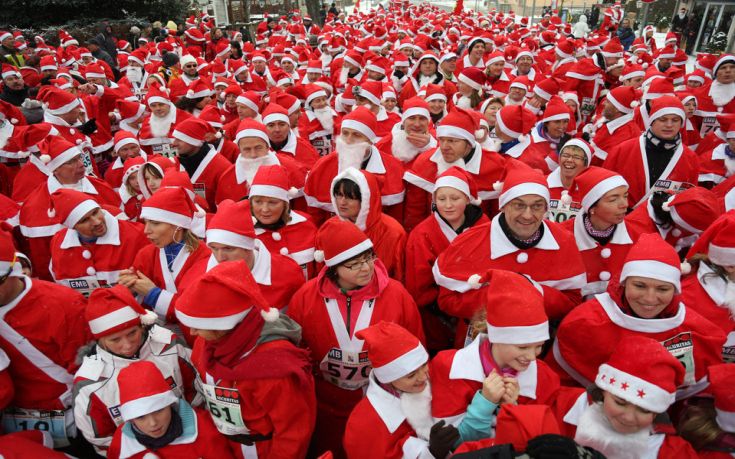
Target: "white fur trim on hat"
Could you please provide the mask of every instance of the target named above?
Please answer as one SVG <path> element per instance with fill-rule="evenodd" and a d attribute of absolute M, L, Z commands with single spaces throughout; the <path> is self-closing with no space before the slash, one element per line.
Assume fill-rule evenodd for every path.
<path fill-rule="evenodd" d="M 675 393 L 670 393 L 655 385 L 638 377 L 619 370 L 607 364 L 601 364 L 594 383 L 601 389 L 627 401 L 632 404 L 655 413 L 664 413 L 675 400 Z"/>
<path fill-rule="evenodd" d="M 629 114 L 633 112 L 633 109 L 625 106 L 617 100 L 615 99 L 611 93 L 608 93 L 607 97 L 607 101 L 611 103 L 617 110 L 625 114 Z"/>
<path fill-rule="evenodd" d="M 280 113 L 271 113 L 264 117 L 263 116 L 262 123 L 265 125 L 267 125 L 274 122 L 281 121 L 287 123 L 288 125 L 290 121 L 288 116 L 286 114 Z"/>
<path fill-rule="evenodd" d="M 136 399 L 120 405 L 119 410 L 122 417 L 126 422 L 162 409 L 170 405 L 178 402 L 179 398 L 170 389 L 166 392 Z"/>
<path fill-rule="evenodd" d="M 353 119 L 347 119 L 342 122 L 341 128 L 347 128 L 355 130 L 366 136 L 371 142 L 376 136 L 372 129 L 371 129 L 365 124 Z"/>
<path fill-rule="evenodd" d="M 68 161 L 82 154 L 82 151 L 76 146 L 71 147 L 46 163 L 47 170 L 53 171 Z M 46 156 L 51 157 L 47 155 L 42 155 L 42 161 L 44 156 Z"/>
<path fill-rule="evenodd" d="M 256 184 L 251 187 L 249 192 L 249 196 L 259 196 L 270 197 L 281 200 L 286 202 L 290 201 L 290 197 L 288 191 L 282 188 L 272 185 L 268 185 Z"/>
<path fill-rule="evenodd" d="M 125 305 L 123 308 L 117 309 L 93 320 L 89 321 L 89 328 L 94 335 L 99 335 L 103 333 L 107 330 L 111 329 L 117 326 L 140 318 L 140 315 L 130 306 Z"/>
<path fill-rule="evenodd" d="M 141 211 L 140 218 L 154 221 L 168 223 L 183 228 L 190 229 L 192 224 L 192 219 L 186 215 L 180 214 L 166 210 L 152 207 L 148 207 L 144 205 Z"/>
<path fill-rule="evenodd" d="M 356 256 L 372 248 L 373 244 L 370 239 L 366 239 L 358 244 L 336 255 L 329 259 L 325 259 L 324 263 L 329 267 L 335 266 Z"/>
<path fill-rule="evenodd" d="M 125 137 L 119 141 L 114 145 L 114 150 L 116 154 L 122 147 L 123 147 L 127 145 L 134 144 L 139 146 L 139 143 L 137 139 L 133 137 Z"/>
<path fill-rule="evenodd" d="M 457 190 L 463 193 L 472 200 L 473 197 L 470 192 L 468 183 L 461 179 L 453 176 L 443 176 L 438 178 L 434 185 L 432 193 L 436 193 L 437 190 L 442 187 L 449 187 Z"/>
<path fill-rule="evenodd" d="M 547 187 L 541 184 L 530 182 L 519 184 L 500 194 L 499 201 L 499 208 L 501 208 L 510 201 L 518 197 L 526 195 L 537 195 L 543 197 L 548 205 L 550 198 L 549 191 Z"/>
<path fill-rule="evenodd" d="M 412 116 L 421 116 L 425 118 L 430 119 L 430 112 L 426 108 L 418 107 L 413 107 L 404 111 L 402 115 L 402 122 Z"/>
<path fill-rule="evenodd" d="M 233 330 L 247 315 L 251 311 L 252 307 L 244 311 L 232 315 L 220 317 L 198 317 L 190 316 L 177 309 L 175 311 L 176 316 L 180 322 L 188 327 L 207 330 Z"/>
<path fill-rule="evenodd" d="M 460 73 L 459 77 L 458 75 L 458 80 L 469 86 L 473 89 L 479 91 L 482 89 L 482 85 L 476 82 L 465 75 Z"/>
<path fill-rule="evenodd" d="M 505 134 L 516 139 L 520 137 L 522 133 L 517 132 L 508 128 L 500 115 L 500 112 L 496 112 L 496 123 L 501 131 Z"/>
<path fill-rule="evenodd" d="M 659 261 L 653 260 L 636 260 L 627 262 L 623 266 L 620 276 L 621 283 L 629 277 L 633 276 L 649 278 L 655 279 L 664 282 L 668 282 L 673 284 L 677 292 L 681 292 L 680 280 L 681 274 L 680 267 L 675 267 Z"/>
<path fill-rule="evenodd" d="M 717 265 L 722 266 L 735 266 L 735 248 L 731 247 L 726 247 L 718 246 L 712 243 L 709 243 L 708 250 L 708 255 L 711 262 Z"/>
<path fill-rule="evenodd" d="M 608 192 L 620 186 L 628 186 L 628 184 L 624 178 L 619 175 L 614 175 L 616 176 L 609 177 L 597 183 L 582 199 L 582 206 L 585 211 L 589 211 L 590 207 L 600 199 Z"/>
<path fill-rule="evenodd" d="M 87 199 L 76 206 L 69 214 L 63 223 L 64 226 L 71 229 L 89 212 L 95 209 L 100 208 L 100 206 L 95 200 Z"/>
<path fill-rule="evenodd" d="M 236 133 L 235 143 L 238 143 L 242 139 L 248 137 L 255 137 L 259 138 L 263 140 L 268 144 L 270 141 L 268 135 L 263 131 L 259 129 L 245 129 Z"/>
<path fill-rule="evenodd" d="M 377 379 L 383 384 L 387 384 L 397 380 L 411 373 L 426 363 L 429 357 L 423 345 L 420 342 L 417 347 L 386 364 L 380 367 L 374 367 L 372 371 Z"/>
<path fill-rule="evenodd" d="M 437 129 L 437 138 L 446 137 L 463 139 L 469 142 L 473 145 L 476 141 L 474 134 L 474 130 L 471 132 L 459 127 L 455 126 L 444 125 L 440 125 Z"/>
<path fill-rule="evenodd" d="M 178 130 L 173 130 L 172 137 L 193 146 L 197 147 L 201 147 L 205 141 L 196 139 Z"/>
<path fill-rule="evenodd" d="M 208 229 L 206 232 L 206 239 L 207 243 L 218 243 L 233 247 L 241 248 L 247 250 L 254 250 L 254 239 L 234 232 L 221 229 Z"/>
<path fill-rule="evenodd" d="M 504 344 L 528 344 L 532 343 L 543 342 L 549 339 L 549 327 L 548 320 L 544 322 L 536 325 L 528 326 L 500 327 L 496 327 L 487 322 L 487 333 L 489 341 L 493 343 Z"/>

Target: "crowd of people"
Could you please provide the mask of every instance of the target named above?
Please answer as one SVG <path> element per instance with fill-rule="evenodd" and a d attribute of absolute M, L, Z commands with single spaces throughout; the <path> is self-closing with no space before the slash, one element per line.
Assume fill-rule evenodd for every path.
<path fill-rule="evenodd" d="M 107 457 L 112 458 L 402 458 L 491 457 L 726 458 L 735 450 L 735 56 L 700 54 L 692 70 L 673 33 L 661 44 L 646 33 L 625 50 L 616 32 L 624 17 L 619 4 L 605 10 L 602 27 L 578 39 L 554 11 L 535 24 L 510 12 L 443 11 L 428 3 L 398 1 L 367 12 L 328 14 L 322 28 L 298 13 L 260 23 L 254 43 L 236 33 L 225 37 L 206 14 L 191 15 L 183 30 L 127 42 L 105 30 L 87 47 L 61 29 L 57 45 L 11 31 L 0 31 L 3 55 L 0 107 L 0 455 L 5 458 Z M 98 56 L 113 40 L 114 64 Z"/>

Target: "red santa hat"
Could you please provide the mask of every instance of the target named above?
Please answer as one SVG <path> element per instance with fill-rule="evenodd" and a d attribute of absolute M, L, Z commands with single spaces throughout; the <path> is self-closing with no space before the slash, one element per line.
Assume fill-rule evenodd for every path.
<path fill-rule="evenodd" d="M 72 229 L 86 214 L 95 209 L 100 208 L 100 204 L 95 201 L 88 194 L 75 190 L 62 188 L 51 194 L 51 207 L 47 212 L 49 218 L 57 218 L 66 227 Z"/>
<path fill-rule="evenodd" d="M 46 166 L 49 171 L 54 171 L 63 164 L 77 156 L 81 155 L 81 150 L 75 145 L 60 136 L 51 136 L 39 145 L 42 154 L 39 158 Z"/>
<path fill-rule="evenodd" d="M 261 165 L 253 178 L 249 193 L 249 197 L 258 196 L 270 197 L 288 202 L 299 193 L 295 187 L 290 187 L 288 174 L 286 169 L 280 165 Z"/>
<path fill-rule="evenodd" d="M 198 118 L 191 117 L 177 124 L 175 129 L 172 134 L 172 137 L 195 147 L 201 147 L 206 140 L 206 136 L 214 134 L 216 136 L 222 137 L 220 132 L 215 133 L 213 127 L 205 121 Z"/>
<path fill-rule="evenodd" d="M 505 178 L 503 182 L 496 182 L 493 186 L 496 191 L 500 191 L 499 202 L 499 208 L 516 198 L 527 195 L 537 195 L 545 199 L 548 205 L 550 197 L 547 183 L 544 176 L 538 171 L 517 160 L 508 160 L 506 163 L 505 174 Z"/>
<path fill-rule="evenodd" d="M 54 70 L 58 70 L 58 65 L 56 59 L 53 55 L 48 55 L 42 57 L 40 61 L 40 71 Z"/>
<path fill-rule="evenodd" d="M 418 95 L 419 97 L 423 97 L 427 103 L 433 100 L 442 100 L 447 103 L 447 96 L 445 91 L 443 87 L 435 84 L 430 84 L 420 89 Z"/>
<path fill-rule="evenodd" d="M 317 262 L 324 262 L 327 267 L 336 266 L 368 250 L 373 248 L 373 243 L 354 223 L 337 218 L 333 218 L 324 223 L 317 234 L 316 245 L 317 249 L 314 254 L 314 257 Z"/>
<path fill-rule="evenodd" d="M 478 91 L 481 91 L 486 82 L 487 78 L 484 72 L 480 69 L 476 67 L 467 67 L 463 69 L 458 77 L 458 81 L 463 83 Z"/>
<path fill-rule="evenodd" d="M 68 92 L 49 85 L 47 85 L 42 87 L 38 94 L 38 100 L 42 101 L 47 112 L 53 115 L 59 115 L 67 113 L 81 104 L 80 99 Z"/>
<path fill-rule="evenodd" d="M 123 130 L 120 130 L 115 133 L 114 140 L 114 152 L 117 153 L 123 146 L 134 144 L 140 146 L 137 137 L 131 133 Z"/>
<path fill-rule="evenodd" d="M 544 434 L 560 434 L 559 425 L 550 407 L 546 405 L 524 405 L 502 404 L 497 416 L 495 439 L 495 444 L 504 444 L 511 443 L 516 451 L 525 451 L 530 440 Z"/>
<path fill-rule="evenodd" d="M 647 337 L 636 335 L 631 335 L 625 337 L 619 342 L 608 361 L 600 366 L 595 381 L 596 386 L 605 391 L 634 405 L 655 413 L 664 413 L 675 400 L 676 388 L 683 383 L 685 371 L 683 365 L 664 348 L 659 342 Z"/>
<path fill-rule="evenodd" d="M 319 97 L 327 97 L 326 91 L 320 86 L 316 84 L 308 84 L 304 86 L 305 102 L 305 106 L 310 107 L 311 102 L 315 99 Z"/>
<path fill-rule="evenodd" d="M 153 325 L 157 319 L 157 315 L 153 311 L 145 310 L 135 299 L 129 290 L 121 285 L 117 285 L 110 288 L 95 289 L 89 297 L 85 311 L 85 318 L 95 339 L 110 335 L 137 325 Z"/>
<path fill-rule="evenodd" d="M 356 338 L 365 341 L 364 346 L 368 353 L 369 358 L 373 368 L 372 373 L 379 382 L 386 384 L 393 382 L 409 374 L 428 362 L 429 356 L 419 339 L 401 326 L 391 322 L 381 321 L 376 324 L 355 333 Z"/>
<path fill-rule="evenodd" d="M 247 91 L 239 95 L 238 95 L 235 102 L 238 104 L 244 105 L 252 110 L 257 114 L 261 113 L 260 112 L 260 102 L 262 98 L 261 95 L 254 91 Z"/>
<path fill-rule="evenodd" d="M 132 121 L 136 120 L 142 116 L 146 110 L 146 106 L 137 102 L 119 99 L 115 102 L 117 110 L 120 115 L 122 121 Z"/>
<path fill-rule="evenodd" d="M 471 113 L 456 106 L 452 111 L 447 114 L 441 121 L 437 131 L 437 137 L 446 137 L 463 139 L 474 145 L 476 141 L 475 130 L 476 132 L 476 123 Z"/>
<path fill-rule="evenodd" d="M 375 81 L 366 81 L 357 86 L 353 87 L 353 92 L 356 96 L 364 98 L 370 101 L 373 105 L 378 106 L 380 105 L 382 92 L 382 83 Z"/>
<path fill-rule="evenodd" d="M 1 75 L 3 79 L 13 76 L 20 78 L 21 76 L 20 72 L 17 71 L 16 67 L 13 66 L 8 64 L 3 63 L 2 66 L 2 75 Z"/>
<path fill-rule="evenodd" d="M 555 53 L 559 56 L 565 58 L 570 59 L 574 58 L 575 49 L 575 45 L 573 40 L 560 40 L 557 44 L 555 48 Z"/>
<path fill-rule="evenodd" d="M 207 105 L 201 112 L 199 115 L 199 119 L 207 122 L 215 131 L 222 128 L 225 118 L 220 112 L 218 108 L 214 105 Z"/>
<path fill-rule="evenodd" d="M 419 97 L 412 97 L 404 102 L 403 107 L 402 122 L 412 116 L 421 116 L 425 118 L 430 119 L 429 106 L 427 102 Z"/>
<path fill-rule="evenodd" d="M 731 115 L 718 115 L 717 120 L 719 124 L 719 131 L 724 134 L 727 139 L 735 138 L 735 115 Z"/>
<path fill-rule="evenodd" d="M 706 254 L 711 262 L 719 266 L 735 266 L 735 211 L 731 210 L 722 215 L 713 222 L 700 236 L 690 249 L 686 257 L 689 258 L 697 254 Z"/>
<path fill-rule="evenodd" d="M 84 75 L 85 79 L 94 78 L 107 78 L 104 69 L 101 64 L 97 63 L 91 63 L 84 68 Z"/>
<path fill-rule="evenodd" d="M 660 49 L 659 50 L 656 56 L 659 59 L 674 59 L 676 55 L 676 51 L 673 47 L 669 46 Z"/>
<path fill-rule="evenodd" d="M 537 121 L 536 115 L 526 108 L 519 105 L 507 105 L 496 112 L 496 124 L 498 129 L 504 134 L 515 139 L 523 140 L 527 134 L 531 132 Z"/>
<path fill-rule="evenodd" d="M 270 140 L 268 136 L 268 132 L 264 124 L 250 118 L 246 118 L 239 122 L 234 143 L 238 143 L 242 139 L 248 137 L 257 137 L 269 144 Z"/>
<path fill-rule="evenodd" d="M 735 432 L 735 391 L 732 390 L 732 385 L 735 380 L 735 366 L 731 363 L 711 365 L 707 368 L 709 384 L 709 389 L 714 397 L 717 425 L 724 431 L 730 433 Z"/>
<path fill-rule="evenodd" d="M 23 276 L 21 263 L 18 261 L 12 235 L 10 232 L 0 228 L 0 276 L 8 275 L 12 277 L 21 277 Z"/>
<path fill-rule="evenodd" d="M 436 193 L 437 190 L 442 187 L 448 187 L 453 188 L 465 194 L 470 199 L 470 203 L 476 205 L 480 205 L 482 201 L 478 197 L 478 192 L 476 184 L 473 178 L 464 170 L 456 166 L 452 166 L 440 175 L 435 182 L 432 193 Z"/>
<path fill-rule="evenodd" d="M 210 220 L 206 233 L 207 244 L 214 243 L 218 243 L 247 250 L 253 250 L 256 236 L 252 220 L 249 202 L 246 200 L 235 202 L 231 200 L 224 200 L 218 205 L 216 214 Z"/>
<path fill-rule="evenodd" d="M 551 77 L 543 80 L 537 83 L 534 88 L 534 93 L 543 99 L 549 101 L 553 95 L 558 95 L 560 91 L 561 87 L 561 83 L 559 79 Z"/>
<path fill-rule="evenodd" d="M 175 307 L 175 313 L 180 323 L 188 327 L 206 330 L 232 330 L 249 315 L 254 307 L 268 323 L 278 320 L 279 312 L 276 308 L 269 307 L 244 260 L 220 263 L 202 276 L 182 293 Z"/>
<path fill-rule="evenodd" d="M 141 156 L 132 157 L 125 160 L 123 167 L 123 173 L 121 183 L 121 197 L 123 193 L 122 190 L 124 189 L 128 179 L 131 175 L 136 173 L 142 166 L 146 162 L 146 158 L 143 154 L 143 151 L 141 151 Z"/>
<path fill-rule="evenodd" d="M 627 278 L 632 276 L 649 278 L 673 284 L 677 292 L 681 292 L 680 278 L 682 273 L 678 255 L 675 249 L 656 233 L 647 233 L 641 235 L 628 252 L 620 276 L 621 285 Z"/>
<path fill-rule="evenodd" d="M 592 149 L 591 145 L 584 140 L 577 138 L 573 138 L 566 142 L 561 149 L 562 153 L 566 147 L 570 146 L 574 146 L 578 148 L 582 149 L 587 159 L 587 165 L 591 164 L 592 156 Z"/>
<path fill-rule="evenodd" d="M 607 101 L 615 107 L 619 111 L 622 113 L 627 114 L 633 113 L 634 109 L 639 105 L 640 105 L 639 100 L 642 94 L 631 86 L 620 86 L 611 90 L 607 95 Z"/>
<path fill-rule="evenodd" d="M 671 95 L 666 95 L 653 100 L 651 107 L 647 125 L 647 128 L 657 119 L 663 116 L 670 115 L 675 115 L 681 118 L 682 122 L 686 120 L 685 110 L 681 101 L 678 97 Z"/>
<path fill-rule="evenodd" d="M 545 311 L 543 296 L 527 278 L 520 274 L 503 270 L 489 270 L 482 276 L 475 274 L 469 278 L 468 283 L 474 288 L 489 284 L 485 305 L 488 338 L 491 343 L 506 344 L 527 344 L 545 341 L 549 339 L 549 327 L 548 318 Z"/>
<path fill-rule="evenodd" d="M 139 417 L 158 411 L 168 406 L 178 402 L 179 398 L 171 389 L 170 383 L 166 381 L 160 369 L 152 361 L 142 360 L 133 363 L 121 370 L 117 377 L 117 383 L 119 387 L 120 402 L 119 411 L 122 418 L 127 422 Z"/>
<path fill-rule="evenodd" d="M 185 97 L 188 99 L 192 99 L 203 98 L 208 96 L 212 96 L 214 92 L 208 84 L 201 78 L 200 78 L 193 81 L 188 87 Z"/>
<path fill-rule="evenodd" d="M 672 195 L 670 199 L 662 205 L 663 210 L 669 212 L 675 224 L 678 228 L 674 228 L 671 232 L 674 237 L 679 237 L 681 234 L 681 228 L 693 234 L 699 234 L 706 230 L 715 220 L 720 212 L 720 206 L 716 197 L 713 192 L 701 187 L 692 187 L 682 192 Z"/>
<path fill-rule="evenodd" d="M 629 187 L 627 181 L 621 176 L 607 169 L 600 167 L 590 166 L 577 175 L 573 180 L 571 188 L 577 196 L 582 196 L 582 206 L 585 212 L 588 212 L 591 207 L 608 192 L 618 187 L 623 186 Z"/>
<path fill-rule="evenodd" d="M 300 100 L 295 96 L 285 92 L 277 91 L 272 91 L 270 95 L 270 102 L 275 103 L 281 106 L 286 109 L 288 114 L 291 115 L 300 110 L 301 106 Z"/>
<path fill-rule="evenodd" d="M 341 128 L 347 128 L 355 130 L 366 136 L 367 138 L 372 140 L 376 137 L 375 132 L 377 129 L 377 119 L 374 113 L 364 106 L 360 106 L 353 110 L 348 114 L 344 116 L 341 126 Z"/>
<path fill-rule="evenodd" d="M 542 116 L 539 122 L 546 122 L 558 120 L 571 120 L 570 108 L 566 104 L 560 96 L 553 96 L 552 97 L 547 104 Z"/>
<path fill-rule="evenodd" d="M 187 229 L 191 229 L 192 221 L 195 216 L 203 216 L 197 208 L 184 189 L 176 187 L 166 188 L 162 187 L 143 203 L 140 218 L 160 222 L 164 222 L 179 227 Z"/>
<path fill-rule="evenodd" d="M 624 66 L 624 67 L 619 79 L 622 82 L 626 81 L 633 78 L 641 77 L 645 77 L 644 67 L 640 65 L 634 64 L 628 64 Z"/>
<path fill-rule="evenodd" d="M 287 110 L 278 104 L 274 103 L 270 103 L 265 109 L 262 114 L 262 121 L 264 125 L 280 121 L 290 125 L 290 122 Z"/>
<path fill-rule="evenodd" d="M 146 98 L 146 103 L 149 107 L 153 103 L 162 103 L 172 105 L 172 104 L 169 98 L 170 94 L 169 90 L 157 84 L 153 84 L 149 89 Z"/>

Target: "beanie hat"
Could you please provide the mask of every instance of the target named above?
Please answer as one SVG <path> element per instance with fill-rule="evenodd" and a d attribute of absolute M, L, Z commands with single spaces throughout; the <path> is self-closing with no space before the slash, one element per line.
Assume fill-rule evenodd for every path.
<path fill-rule="evenodd" d="M 23 275 L 21 263 L 18 262 L 12 234 L 3 228 L 0 228 L 0 275 L 5 275 L 7 274 L 12 277 L 22 277 Z"/>
<path fill-rule="evenodd" d="M 677 387 L 683 383 L 685 371 L 683 365 L 664 348 L 661 343 L 650 338 L 638 335 L 631 335 L 625 337 L 619 342 L 608 361 L 600 366 L 594 383 L 601 389 L 632 404 L 655 413 L 664 413 L 674 401 Z"/>
<path fill-rule="evenodd" d="M 206 232 L 206 238 L 207 244 L 213 243 L 218 243 L 247 250 L 253 250 L 256 243 L 254 243 L 256 236 L 251 216 L 251 212 L 249 202 L 245 200 L 237 202 L 228 199 L 223 201 L 218 205 L 216 214 L 211 217 Z"/>
<path fill-rule="evenodd" d="M 545 341 L 549 339 L 549 327 L 548 318 L 545 311 L 543 297 L 529 279 L 520 274 L 508 271 L 490 269 L 481 276 L 476 273 L 469 278 L 468 282 L 474 289 L 488 284 L 485 306 L 488 338 L 491 343 L 506 344 L 527 344 Z"/>
<path fill-rule="evenodd" d="M 640 104 L 639 101 L 641 94 L 631 86 L 620 86 L 613 89 L 607 94 L 607 101 L 615 107 L 619 111 L 625 114 L 633 113 L 634 109 Z"/>
<path fill-rule="evenodd" d="M 319 250 L 315 250 L 314 257 L 317 262 L 324 262 L 327 267 L 336 266 L 368 250 L 373 248 L 373 243 L 354 223 L 336 218 L 332 218 L 325 222 L 317 233 L 315 246 Z"/>
<path fill-rule="evenodd" d="M 220 263 L 202 276 L 183 292 L 175 306 L 175 314 L 179 321 L 187 327 L 208 330 L 230 330 L 234 328 L 247 317 L 254 307 L 266 321 L 272 322 L 278 319 L 280 313 L 277 309 L 269 307 L 244 260 Z"/>
<path fill-rule="evenodd" d="M 520 141 L 524 141 L 535 125 L 537 121 L 536 117 L 531 111 L 524 107 L 519 105 L 508 105 L 501 108 L 496 114 L 496 123 L 499 130 L 504 134 Z"/>
<path fill-rule="evenodd" d="M 697 254 L 706 254 L 711 262 L 719 266 L 731 266 L 735 265 L 735 211 L 731 210 L 722 215 L 713 222 L 700 236 L 690 249 L 687 255 L 687 259 Z"/>
<path fill-rule="evenodd" d="M 712 365 L 707 368 L 709 384 L 709 390 L 713 394 L 716 414 L 716 421 L 719 427 L 726 432 L 732 433 L 735 432 L 735 393 L 732 389 L 732 383 L 735 378 L 735 365 L 731 363 Z"/>
<path fill-rule="evenodd" d="M 60 188 L 51 195 L 51 202 L 52 208 L 47 211 L 49 218 L 57 218 L 66 227 L 71 229 L 89 212 L 102 206 L 93 199 L 89 195 L 79 191 L 70 189 Z"/>
<path fill-rule="evenodd" d="M 449 187 L 457 190 L 465 194 L 470 199 L 470 203 L 474 205 L 480 205 L 482 201 L 478 197 L 478 191 L 474 180 L 470 174 L 463 169 L 456 166 L 452 166 L 440 175 L 437 179 L 432 190 L 432 194 L 436 193 L 437 190 L 442 187 Z"/>
<path fill-rule="evenodd" d="M 625 259 L 620 276 L 621 285 L 628 277 L 636 276 L 649 278 L 673 284 L 677 293 L 681 292 L 680 278 L 682 273 L 678 255 L 675 249 L 661 238 L 658 233 L 645 233 L 640 236 L 630 249 Z"/>
<path fill-rule="evenodd" d="M 172 134 L 172 137 L 195 147 L 200 147 L 204 144 L 207 134 L 215 135 L 214 129 L 210 124 L 203 120 L 198 118 L 190 117 L 177 124 Z M 221 137 L 221 133 L 218 132 L 219 136 Z"/>
<path fill-rule="evenodd" d="M 41 143 L 39 147 L 42 153 L 39 159 L 45 164 L 48 170 L 52 172 L 65 163 L 82 154 L 82 151 L 75 145 L 71 143 L 61 136 L 51 136 Z"/>
<path fill-rule="evenodd" d="M 135 362 L 120 370 L 116 380 L 119 387 L 120 404 L 119 410 L 123 420 L 127 422 L 139 417 L 152 413 L 178 402 L 179 399 L 171 389 L 170 383 L 166 381 L 160 369 L 151 361 L 143 360 Z"/>
<path fill-rule="evenodd" d="M 372 373 L 379 382 L 387 384 L 397 380 L 409 374 L 428 362 L 429 357 L 427 352 L 417 337 L 401 326 L 391 322 L 381 321 L 376 324 L 355 333 L 356 338 L 365 341 L 364 345 L 373 368 Z"/>
<path fill-rule="evenodd" d="M 269 145 L 270 140 L 265 125 L 251 118 L 246 118 L 239 122 L 234 143 L 238 143 L 241 139 L 249 137 L 256 137 L 261 139 Z"/>
<path fill-rule="evenodd" d="M 716 62 L 713 68 L 712 75 L 713 79 L 716 78 L 717 73 L 720 67 L 726 63 L 735 64 L 735 56 L 731 54 L 722 54 Z"/>
<path fill-rule="evenodd" d="M 114 138 L 114 152 L 117 153 L 123 146 L 134 144 L 140 146 L 140 145 L 136 136 L 129 132 L 124 130 L 120 130 L 115 133 Z"/>
<path fill-rule="evenodd" d="M 693 187 L 673 195 L 667 202 L 663 204 L 662 209 L 670 213 L 675 225 L 693 234 L 699 234 L 708 229 L 717 217 L 720 211 L 720 206 L 716 197 L 713 192 L 702 187 Z M 675 237 L 681 236 L 681 230 L 674 228 L 670 233 Z"/>
<path fill-rule="evenodd" d="M 545 199 L 548 205 L 550 197 L 547 183 L 544 176 L 537 170 L 533 169 L 520 161 L 508 159 L 506 163 L 505 174 L 505 178 L 503 182 L 496 182 L 493 186 L 496 191 L 500 191 L 499 202 L 499 208 L 501 208 L 514 199 L 526 195 L 537 195 Z"/>
<path fill-rule="evenodd" d="M 591 207 L 608 192 L 620 186 L 629 186 L 623 177 L 607 169 L 600 167 L 590 166 L 574 177 L 571 188 L 577 196 L 581 196 L 581 201 L 584 211 L 588 212 Z"/>
<path fill-rule="evenodd" d="M 85 318 L 95 339 L 101 338 L 137 325 L 153 325 L 158 317 L 153 311 L 145 310 L 135 299 L 129 290 L 121 285 L 116 285 L 110 288 L 99 288 L 94 290 L 89 297 L 85 311 Z"/>
<path fill-rule="evenodd" d="M 253 178 L 249 193 L 249 197 L 260 196 L 270 197 L 288 202 L 299 193 L 297 189 L 289 186 L 289 179 L 287 170 L 282 165 L 261 165 L 258 169 Z"/>
<path fill-rule="evenodd" d="M 446 137 L 464 139 L 474 146 L 476 141 L 475 132 L 475 121 L 470 112 L 460 108 L 456 107 L 441 120 L 437 132 L 437 138 Z"/>
<path fill-rule="evenodd" d="M 183 188 L 164 188 L 162 187 L 143 203 L 140 218 L 147 219 L 159 222 L 164 222 L 179 227 L 187 229 L 191 229 L 192 225 L 192 219 L 200 214 L 192 200 Z"/>
<path fill-rule="evenodd" d="M 375 133 L 377 129 L 377 119 L 374 113 L 364 106 L 360 106 L 351 111 L 349 114 L 345 115 L 342 121 L 341 128 L 347 128 L 355 130 L 367 137 L 371 141 L 376 137 Z"/>
<path fill-rule="evenodd" d="M 654 99 L 651 105 L 647 128 L 657 119 L 666 115 L 675 115 L 680 117 L 683 123 L 686 119 L 686 117 L 683 105 L 678 97 L 671 95 L 667 95 Z"/>

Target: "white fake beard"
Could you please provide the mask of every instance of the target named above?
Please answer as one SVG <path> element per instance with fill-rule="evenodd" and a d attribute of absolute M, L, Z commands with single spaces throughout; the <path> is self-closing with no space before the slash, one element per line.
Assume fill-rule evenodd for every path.
<path fill-rule="evenodd" d="M 735 83 L 725 84 L 718 83 L 715 79 L 712 83 L 710 87 L 709 94 L 715 106 L 723 107 L 729 103 L 735 96 Z"/>
<path fill-rule="evenodd" d="M 338 168 L 340 173 L 350 167 L 353 167 L 359 170 L 366 155 L 366 150 L 370 147 L 370 143 L 366 142 L 360 142 L 353 144 L 346 144 L 341 136 L 337 136 L 335 143 L 335 147 L 338 159 Z"/>
<path fill-rule="evenodd" d="M 136 84 L 141 82 L 143 77 L 143 69 L 136 67 L 129 67 L 126 72 L 127 79 L 132 83 L 136 83 Z"/>
<path fill-rule="evenodd" d="M 248 185 L 252 184 L 253 179 L 258 170 L 261 165 L 267 165 L 278 164 L 274 154 L 270 153 L 267 155 L 255 158 L 247 158 L 240 156 L 236 159 L 236 167 L 244 171 L 246 181 Z"/>
<path fill-rule="evenodd" d="M 421 151 L 407 140 L 407 133 L 402 129 L 395 129 L 393 132 L 392 146 L 391 151 L 394 157 L 405 163 L 412 161 Z"/>
<path fill-rule="evenodd" d="M 323 128 L 331 133 L 333 132 L 334 126 L 334 119 L 331 107 L 324 107 L 320 109 L 314 109 L 313 112 L 315 116 Z"/>
<path fill-rule="evenodd" d="M 456 104 L 455 105 L 460 108 L 465 109 L 470 109 L 472 108 L 471 104 L 471 100 L 467 97 L 463 95 L 464 96 L 460 96 Z"/>
<path fill-rule="evenodd" d="M 342 67 L 340 71 L 340 72 L 338 80 L 339 86 L 343 86 L 346 85 L 349 73 L 349 69 L 346 67 Z"/>
<path fill-rule="evenodd" d="M 726 170 L 726 177 L 728 177 L 732 176 L 735 172 L 735 159 L 730 158 L 725 156 L 724 163 Z"/>
<path fill-rule="evenodd" d="M 175 107 L 171 107 L 170 111 L 166 116 L 162 118 L 155 115 L 151 114 L 149 122 L 151 133 L 154 137 L 162 138 L 167 137 L 171 127 L 174 122 L 176 118 L 176 111 Z"/>
<path fill-rule="evenodd" d="M 419 393 L 401 393 L 400 398 L 401 406 L 403 413 L 406 417 L 406 420 L 416 433 L 418 437 L 424 440 L 429 440 L 430 430 L 434 423 L 434 419 L 432 416 L 431 406 L 432 396 L 430 383 L 427 381 L 425 389 Z"/>
<path fill-rule="evenodd" d="M 650 434 L 647 429 L 631 434 L 622 434 L 614 430 L 604 414 L 600 403 L 595 403 L 587 408 L 581 415 L 574 440 L 581 445 L 593 448 L 600 452 L 608 459 L 626 459 L 643 457 L 648 448 L 648 438 Z"/>

